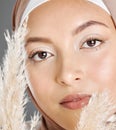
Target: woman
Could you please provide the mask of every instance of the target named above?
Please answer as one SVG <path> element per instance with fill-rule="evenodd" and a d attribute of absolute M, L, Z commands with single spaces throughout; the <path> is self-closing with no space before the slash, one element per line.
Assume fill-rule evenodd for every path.
<path fill-rule="evenodd" d="M 23 0 L 19 0 L 16 4 L 13 17 L 13 28 L 14 30 L 21 26 L 27 16 L 29 15 L 28 23 L 27 24 L 29 31 L 26 37 L 26 43 L 25 48 L 28 56 L 27 63 L 27 69 L 29 77 L 30 82 L 29 89 L 30 94 L 34 102 L 42 115 L 42 123 L 38 129 L 44 130 L 64 130 L 62 129 L 70 130 L 74 130 L 79 121 L 80 115 L 82 110 L 89 102 L 91 95 L 96 92 L 100 93 L 107 89 L 109 90 L 114 100 L 116 100 L 116 59 L 115 61 L 116 55 L 115 51 L 116 49 L 116 41 L 115 16 L 115 12 L 113 6 L 116 2 L 112 0 L 110 2 L 105 1 L 106 5 L 100 0 L 96 1 L 96 0 L 50 0 L 51 1 L 43 0 L 30 0 L 30 2 Z"/>

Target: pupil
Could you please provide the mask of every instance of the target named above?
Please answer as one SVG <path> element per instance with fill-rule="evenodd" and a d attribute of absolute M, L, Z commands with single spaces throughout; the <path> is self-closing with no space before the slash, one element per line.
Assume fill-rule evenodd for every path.
<path fill-rule="evenodd" d="M 96 40 L 90 40 L 92 41 L 88 41 L 87 43 L 88 47 L 89 45 L 90 47 L 95 46 L 96 42 Z"/>
<path fill-rule="evenodd" d="M 47 53 L 45 52 L 41 52 L 37 55 L 42 59 L 43 59 L 47 57 Z"/>

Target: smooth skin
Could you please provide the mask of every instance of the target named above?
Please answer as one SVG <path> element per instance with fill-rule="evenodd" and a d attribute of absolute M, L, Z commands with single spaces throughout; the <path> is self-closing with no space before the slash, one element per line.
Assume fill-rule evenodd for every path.
<path fill-rule="evenodd" d="M 77 94 L 89 94 L 91 95 L 96 92 L 102 92 L 107 89 L 111 92 L 111 96 L 116 100 L 116 31 L 112 20 L 109 14 L 99 7 L 87 1 L 83 0 L 52 0 L 38 7 L 30 13 L 28 24 L 29 32 L 26 38 L 27 43 L 25 47 L 27 52 L 28 57 L 27 62 L 27 68 L 31 84 L 30 89 L 35 100 L 39 107 L 52 119 L 66 130 L 74 130 L 78 122 L 81 113 L 81 109 L 72 110 L 64 107 L 59 104 L 63 98 L 68 95 Z"/>

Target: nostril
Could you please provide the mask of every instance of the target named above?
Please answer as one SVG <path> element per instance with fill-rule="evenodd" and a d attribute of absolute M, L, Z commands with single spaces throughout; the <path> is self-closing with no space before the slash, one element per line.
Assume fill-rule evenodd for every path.
<path fill-rule="evenodd" d="M 75 78 L 75 80 L 80 80 L 80 78 Z"/>
<path fill-rule="evenodd" d="M 63 81 L 61 81 L 61 84 L 67 84 Z"/>

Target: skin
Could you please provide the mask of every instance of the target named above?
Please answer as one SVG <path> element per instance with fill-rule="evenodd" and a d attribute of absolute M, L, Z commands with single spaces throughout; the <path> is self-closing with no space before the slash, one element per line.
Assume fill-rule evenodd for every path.
<path fill-rule="evenodd" d="M 27 63 L 27 68 L 31 85 L 30 89 L 34 98 L 36 102 L 43 111 L 52 119 L 57 123 L 64 128 L 68 130 L 74 130 L 77 123 L 80 117 L 81 109 L 73 110 L 68 109 L 63 107 L 59 104 L 64 97 L 71 94 L 92 94 L 96 92 L 102 92 L 106 89 L 110 91 L 111 96 L 116 100 L 116 50 L 116 31 L 113 23 L 109 14 L 100 8 L 95 5 L 91 3 L 80 0 L 62 0 L 62 2 L 58 0 L 54 0 L 46 3 L 40 6 L 30 13 L 28 24 L 29 32 L 26 38 L 27 42 L 26 47 L 25 45 L 28 56 Z M 95 23 L 77 30 L 80 26 L 89 21 L 93 21 L 89 23 Z M 88 46 L 87 41 L 95 41 L 93 46 Z M 46 56 L 43 58 L 37 54 L 42 54 L 43 50 L 45 52 Z M 29 39 L 35 37 L 37 39 Z M 42 40 L 39 40 L 41 36 Z M 96 21 L 100 23 L 96 23 Z"/>

